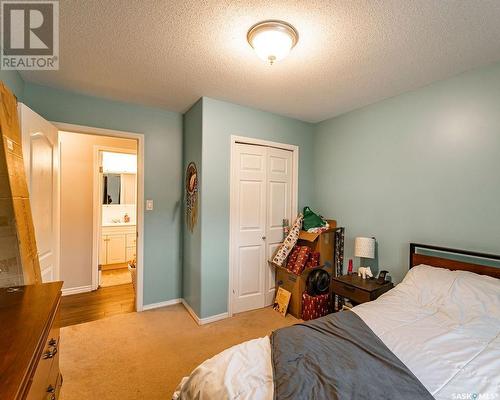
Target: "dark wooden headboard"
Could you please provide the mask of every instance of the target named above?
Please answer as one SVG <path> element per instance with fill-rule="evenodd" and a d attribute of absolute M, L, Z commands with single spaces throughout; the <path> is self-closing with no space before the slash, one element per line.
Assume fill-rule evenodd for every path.
<path fill-rule="evenodd" d="M 418 249 L 428 250 L 430 252 L 440 252 L 452 255 L 466 256 L 468 258 L 478 258 L 500 262 L 500 255 L 495 255 L 469 251 L 453 249 L 438 246 L 410 243 L 410 252 L 409 269 L 417 265 L 424 264 L 440 268 L 444 268 L 452 270 L 461 270 L 473 272 L 478 274 L 491 276 L 500 279 L 500 268 L 478 264 L 470 262 L 460 261 L 417 252 Z"/>

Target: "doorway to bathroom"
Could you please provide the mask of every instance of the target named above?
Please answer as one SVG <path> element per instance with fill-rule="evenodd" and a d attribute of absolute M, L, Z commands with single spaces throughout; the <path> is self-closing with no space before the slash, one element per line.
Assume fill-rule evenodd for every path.
<path fill-rule="evenodd" d="M 143 290 L 144 206 L 144 134 L 134 133 L 48 121 L 25 105 L 19 102 L 18 109 L 22 135 L 22 146 L 33 218 L 43 282 L 64 281 L 62 292 L 61 324 L 65 326 L 102 318 L 119 313 L 143 310 Z M 103 238 L 98 227 L 104 227 L 102 209 L 93 206 L 110 207 L 122 203 L 131 210 L 112 217 L 112 211 L 105 214 L 111 223 L 120 221 L 128 231 L 111 243 L 108 253 L 112 263 L 122 265 L 121 278 L 108 278 L 109 286 L 99 282 L 99 265 L 108 265 L 107 259 L 103 262 L 99 260 L 100 242 Z M 100 158 L 96 148 L 113 153 L 134 155 L 135 159 L 135 168 L 108 172 L 110 183 L 108 193 L 114 201 L 105 202 L 103 183 L 101 188 L 94 184 Z M 128 265 L 136 259 L 136 284 L 134 289 Z M 119 245 L 124 245 L 125 257 L 121 256 Z M 104 181 L 104 167 L 99 182 Z M 111 187 L 119 181 L 120 188 Z M 119 190 L 119 199 L 113 192 Z M 128 282 L 119 285 L 122 278 Z"/>
<path fill-rule="evenodd" d="M 61 315 L 61 326 L 66 326 L 139 310 L 142 302 L 141 276 L 135 272 L 141 269 L 142 243 L 136 239 L 143 234 L 143 213 L 140 200 L 143 196 L 143 180 L 140 142 L 137 138 L 124 136 L 119 132 L 100 130 L 89 129 L 82 132 L 83 128 L 70 129 L 59 130 L 61 170 L 61 244 L 62 276 L 64 282 Z"/>
<path fill-rule="evenodd" d="M 113 299 L 113 304 L 109 304 L 102 311 L 106 315 L 117 310 L 134 310 L 136 302 L 137 263 L 138 209 L 138 139 L 131 138 L 66 130 L 59 130 L 60 155 L 61 251 L 62 278 L 64 281 L 63 296 L 97 292 L 102 300 Z M 119 295 L 115 290 L 120 286 Z"/>
<path fill-rule="evenodd" d="M 93 251 L 98 254 L 97 266 L 93 265 L 94 284 L 99 288 L 129 284 L 136 286 L 137 222 L 137 154 L 136 149 L 105 146 L 94 146 L 94 160 L 96 160 L 94 167 L 94 212 L 95 216 L 94 235 L 98 237 L 97 248 Z"/>

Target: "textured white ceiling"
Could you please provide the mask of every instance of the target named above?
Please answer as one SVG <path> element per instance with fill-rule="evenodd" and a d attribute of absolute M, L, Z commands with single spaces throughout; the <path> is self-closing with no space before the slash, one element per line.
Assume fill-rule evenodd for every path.
<path fill-rule="evenodd" d="M 60 0 L 61 70 L 53 72 L 23 72 L 22 76 L 29 81 L 108 98 L 163 107 L 170 110 L 183 112 L 201 96 L 215 97 L 308 121 L 316 122 L 458 73 L 473 68 L 500 60 L 500 0 L 402 0 L 286 1 L 280 0 L 244 1 L 188 0 L 184 1 L 122 0 Z M 271 67 L 260 61 L 246 42 L 246 32 L 251 25 L 262 19 L 284 19 L 296 27 L 300 36 L 299 42 L 287 59 Z"/>

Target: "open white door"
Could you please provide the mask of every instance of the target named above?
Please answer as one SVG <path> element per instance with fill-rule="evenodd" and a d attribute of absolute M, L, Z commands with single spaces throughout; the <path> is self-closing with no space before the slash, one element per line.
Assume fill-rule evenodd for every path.
<path fill-rule="evenodd" d="M 23 155 L 30 197 L 30 201 L 32 212 L 41 271 L 42 281 L 47 282 L 59 279 L 59 164 L 58 129 L 24 104 L 19 103 L 18 110 L 21 128 Z"/>

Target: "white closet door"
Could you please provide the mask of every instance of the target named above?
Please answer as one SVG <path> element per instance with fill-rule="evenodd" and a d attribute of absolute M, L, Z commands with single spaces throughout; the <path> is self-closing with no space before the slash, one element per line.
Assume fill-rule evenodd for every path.
<path fill-rule="evenodd" d="M 237 313 L 253 309 L 265 307 L 265 277 L 263 266 L 266 262 L 266 169 L 267 148 L 263 147 L 240 144 L 236 144 L 234 168 L 235 180 L 235 204 L 237 217 L 235 229 L 235 262 L 233 274 L 233 284 L 234 296 L 233 311 Z"/>
<path fill-rule="evenodd" d="M 256 145 L 236 144 L 232 168 L 234 176 L 232 188 L 235 192 L 233 197 L 236 217 L 233 223 L 234 262 L 233 267 L 233 312 L 236 313 L 264 307 L 273 303 L 275 290 L 275 271 L 267 262 L 283 239 L 282 223 L 284 218 L 291 220 L 292 188 L 292 152 L 284 150 Z"/>
<path fill-rule="evenodd" d="M 30 197 L 30 201 L 42 278 L 42 283 L 59 279 L 59 166 L 58 129 L 39 115 L 23 104 L 19 102 L 18 109 L 22 134 L 22 142 L 24 162 Z"/>
<path fill-rule="evenodd" d="M 274 148 L 267 148 L 267 202 L 266 207 L 267 211 L 266 230 L 266 260 L 270 259 L 283 240 L 283 219 L 288 219 L 290 225 L 292 216 L 291 210 L 292 200 L 292 152 L 285 150 Z M 273 304 L 275 295 L 275 268 L 271 266 L 266 261 L 265 268 L 265 306 Z"/>

